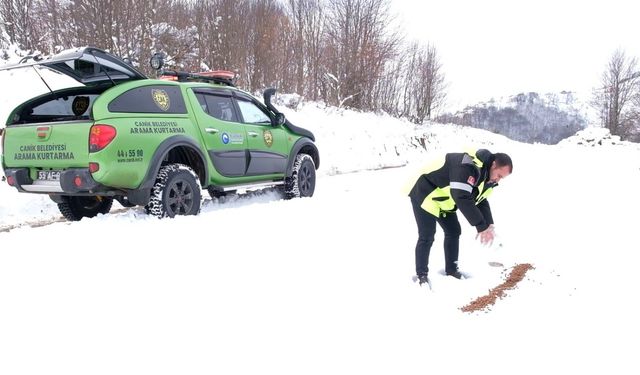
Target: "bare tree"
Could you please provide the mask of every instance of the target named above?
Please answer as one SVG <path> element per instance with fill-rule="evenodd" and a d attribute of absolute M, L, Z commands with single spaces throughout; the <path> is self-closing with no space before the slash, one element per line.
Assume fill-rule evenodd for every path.
<path fill-rule="evenodd" d="M 618 135 L 623 138 L 627 138 L 634 132 L 639 120 L 637 108 L 633 100 L 637 98 L 640 88 L 640 74 L 638 71 L 638 62 L 636 58 L 630 58 L 626 56 L 625 52 L 621 50 L 617 50 L 613 54 L 601 79 L 602 89 L 596 90 L 591 104 L 600 111 L 600 117 L 603 125 L 610 130 L 611 134 Z"/>
<path fill-rule="evenodd" d="M 13 45 L 34 52 L 56 53 L 65 48 L 89 45 L 104 49 L 131 60 L 142 72 L 153 73 L 147 63 L 153 52 L 165 52 L 169 68 L 192 71 L 223 69 L 236 71 L 240 75 L 237 85 L 253 92 L 273 85 L 286 92 L 296 92 L 314 100 L 323 99 L 329 104 L 367 110 L 383 110 L 390 114 L 420 122 L 431 117 L 444 98 L 444 80 L 435 47 L 415 45 L 400 49 L 402 38 L 392 25 L 393 18 L 389 10 L 389 0 L 74 0 L 0 0 L 0 41 L 3 48 Z"/>
<path fill-rule="evenodd" d="M 330 91 L 325 93 L 325 100 L 339 105 L 343 104 L 360 109 L 374 109 L 375 101 L 373 96 L 375 83 L 383 74 L 386 63 L 395 56 L 400 39 L 398 35 L 388 29 L 391 19 L 388 0 L 329 0 L 328 5 L 329 13 L 326 26 L 325 68 L 329 78 L 326 82 Z"/>
<path fill-rule="evenodd" d="M 95 46 L 108 50 L 112 50 L 117 41 L 114 34 L 113 26 L 115 22 L 115 15 L 116 7 L 119 8 L 119 2 L 115 0 L 75 0 L 74 4 L 74 8 L 71 14 L 71 20 L 76 27 L 75 32 L 72 32 L 72 44 L 78 46 L 88 45 Z"/>
<path fill-rule="evenodd" d="M 321 83 L 321 72 L 324 26 L 324 14 L 322 4 L 322 0 L 288 0 L 288 7 L 289 17 L 291 21 L 292 36 L 290 41 L 293 54 L 290 60 L 292 67 L 295 80 L 295 92 L 309 97 L 313 100 L 317 100 L 319 96 L 319 90 Z"/>
<path fill-rule="evenodd" d="M 248 80 L 246 61 L 247 52 L 246 47 L 248 39 L 247 34 L 250 26 L 245 17 L 249 12 L 249 0 L 205 0 L 196 4 L 194 17 L 199 41 L 199 60 L 211 70 L 223 69 L 236 71 L 240 75 L 238 84 L 246 87 Z"/>
<path fill-rule="evenodd" d="M 8 44 L 17 44 L 19 47 L 32 53 L 36 51 L 39 43 L 43 37 L 43 31 L 36 27 L 36 22 L 31 12 L 31 8 L 34 4 L 34 0 L 0 0 L 0 22 L 3 24 Z"/>
<path fill-rule="evenodd" d="M 201 2 L 196 6 L 194 14 L 196 20 L 198 48 L 201 61 L 210 69 L 224 69 L 236 71 L 239 75 L 238 86 L 254 91 L 270 86 L 275 86 L 287 91 L 295 89 L 295 65 L 290 62 L 296 56 L 293 47 L 293 27 L 280 0 L 207 0 Z"/>
<path fill-rule="evenodd" d="M 421 123 L 426 119 L 431 119 L 443 105 L 446 97 L 446 86 L 444 73 L 435 46 L 431 44 L 424 46 L 420 42 L 414 41 L 400 51 L 395 59 L 388 62 L 384 69 L 385 73 L 377 82 L 375 96 L 380 109 L 396 117 L 404 117 L 415 123 Z"/>
<path fill-rule="evenodd" d="M 294 35 L 292 43 L 292 47 L 294 54 L 292 61 L 295 71 L 295 85 L 297 93 L 303 93 L 305 84 L 305 79 L 304 75 L 305 69 L 305 57 L 304 53 L 305 47 L 305 24 L 306 20 L 305 7 L 308 2 L 307 0 L 289 0 L 288 4 Z"/>
<path fill-rule="evenodd" d="M 247 21 L 250 25 L 248 44 L 243 45 L 249 50 L 247 65 L 249 69 L 249 87 L 253 91 L 269 86 L 275 85 L 275 81 L 284 81 L 282 71 L 287 69 L 286 63 L 282 65 L 282 57 L 286 52 L 285 47 L 287 37 L 286 33 L 280 34 L 281 27 L 289 28 L 288 22 L 283 22 L 285 14 L 278 0 L 253 0 L 250 7 L 251 11 Z"/>
<path fill-rule="evenodd" d="M 58 0 L 39 0 L 34 5 L 35 17 L 41 29 L 45 31 L 46 37 L 42 39 L 40 49 L 47 54 L 52 54 L 58 52 L 62 49 L 64 44 L 63 37 L 66 33 L 64 20 L 65 16 L 65 7 L 60 5 Z"/>
<path fill-rule="evenodd" d="M 196 5 L 190 0 L 146 0 L 156 4 L 149 4 L 141 10 L 141 14 L 146 14 L 143 30 L 139 38 L 142 46 L 140 53 L 146 62 L 154 52 L 163 51 L 167 56 L 167 65 L 179 70 L 196 71 L 202 70 L 201 62 L 199 34 L 192 17 L 197 14 Z"/>
<path fill-rule="evenodd" d="M 306 89 L 305 93 L 313 100 L 319 99 L 322 82 L 323 41 L 325 30 L 324 28 L 326 15 L 320 0 L 307 0 L 305 10 L 305 20 L 304 37 L 305 43 L 304 53 L 306 57 Z"/>
<path fill-rule="evenodd" d="M 406 103 L 407 96 L 403 94 L 407 79 L 407 61 L 410 54 L 407 49 L 400 51 L 396 58 L 388 62 L 385 68 L 385 74 L 377 81 L 374 95 L 377 99 L 378 107 L 376 108 L 396 117 L 405 117 L 408 113 L 410 107 L 409 103 Z"/>
<path fill-rule="evenodd" d="M 167 12 L 171 9 L 173 1 L 169 0 L 121 0 L 122 6 L 118 9 L 116 29 L 115 32 L 118 44 L 114 46 L 114 52 L 121 56 L 130 58 L 133 63 L 146 73 L 151 73 L 152 70 L 148 64 L 149 59 L 156 50 L 155 46 L 156 40 L 160 35 L 154 32 L 156 23 L 163 17 L 167 17 L 173 13 Z"/>
<path fill-rule="evenodd" d="M 407 79 L 408 92 L 412 96 L 407 100 L 412 103 L 410 114 L 412 121 L 416 123 L 421 123 L 426 119 L 431 119 L 432 115 L 443 105 L 446 96 L 445 91 L 446 86 L 444 74 L 442 68 L 435 46 L 428 44 L 425 48 L 416 43 L 410 50 L 413 51 L 409 65 L 408 80 Z"/>

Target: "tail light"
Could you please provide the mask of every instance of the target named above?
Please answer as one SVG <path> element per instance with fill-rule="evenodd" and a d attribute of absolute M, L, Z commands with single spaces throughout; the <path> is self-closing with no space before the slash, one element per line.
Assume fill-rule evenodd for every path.
<path fill-rule="evenodd" d="M 92 126 L 90 130 L 89 141 L 89 152 L 97 152 L 105 148 L 115 137 L 117 133 L 115 128 L 113 126 L 101 124 L 97 124 Z"/>

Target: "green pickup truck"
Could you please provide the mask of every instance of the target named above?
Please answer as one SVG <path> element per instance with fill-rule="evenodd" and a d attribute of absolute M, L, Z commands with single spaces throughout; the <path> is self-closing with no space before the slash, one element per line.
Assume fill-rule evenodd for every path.
<path fill-rule="evenodd" d="M 3 152 L 1 160 L 7 183 L 21 192 L 48 194 L 69 221 L 109 212 L 114 198 L 124 206 L 144 206 L 149 214 L 161 217 L 198 214 L 202 198 L 201 189 L 205 187 L 213 198 L 230 191 L 277 186 L 287 198 L 312 196 L 315 188 L 316 170 L 319 166 L 319 154 L 312 132 L 292 125 L 270 102 L 275 89 L 265 90 L 263 102 L 235 87 L 228 72 L 195 74 L 165 71 L 165 79 L 150 79 L 122 59 L 97 48 L 85 47 L 66 51 L 48 59 L 0 67 L 0 70 L 23 69 L 49 69 L 73 78 L 81 84 L 75 87 L 53 90 L 22 103 L 11 112 L 2 136 Z"/>

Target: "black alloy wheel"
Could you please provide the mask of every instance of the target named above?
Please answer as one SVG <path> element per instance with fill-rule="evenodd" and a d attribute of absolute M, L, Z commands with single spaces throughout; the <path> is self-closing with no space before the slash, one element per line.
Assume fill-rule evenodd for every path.
<path fill-rule="evenodd" d="M 302 164 L 298 172 L 298 187 L 301 197 L 307 197 L 312 195 L 314 191 L 315 185 L 315 168 L 312 163 L 305 160 Z"/>
<path fill-rule="evenodd" d="M 167 188 L 167 215 L 172 218 L 176 215 L 187 215 L 193 210 L 194 204 L 194 191 L 190 183 L 187 179 L 186 179 L 179 176 L 171 181 Z"/>

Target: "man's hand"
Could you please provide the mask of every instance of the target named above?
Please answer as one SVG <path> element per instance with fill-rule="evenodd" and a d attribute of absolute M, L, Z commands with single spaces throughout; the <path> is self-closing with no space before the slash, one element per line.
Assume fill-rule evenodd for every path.
<path fill-rule="evenodd" d="M 485 230 L 477 234 L 476 238 L 476 240 L 479 236 L 481 244 L 490 246 L 493 242 L 495 235 L 493 224 L 492 224 Z"/>

